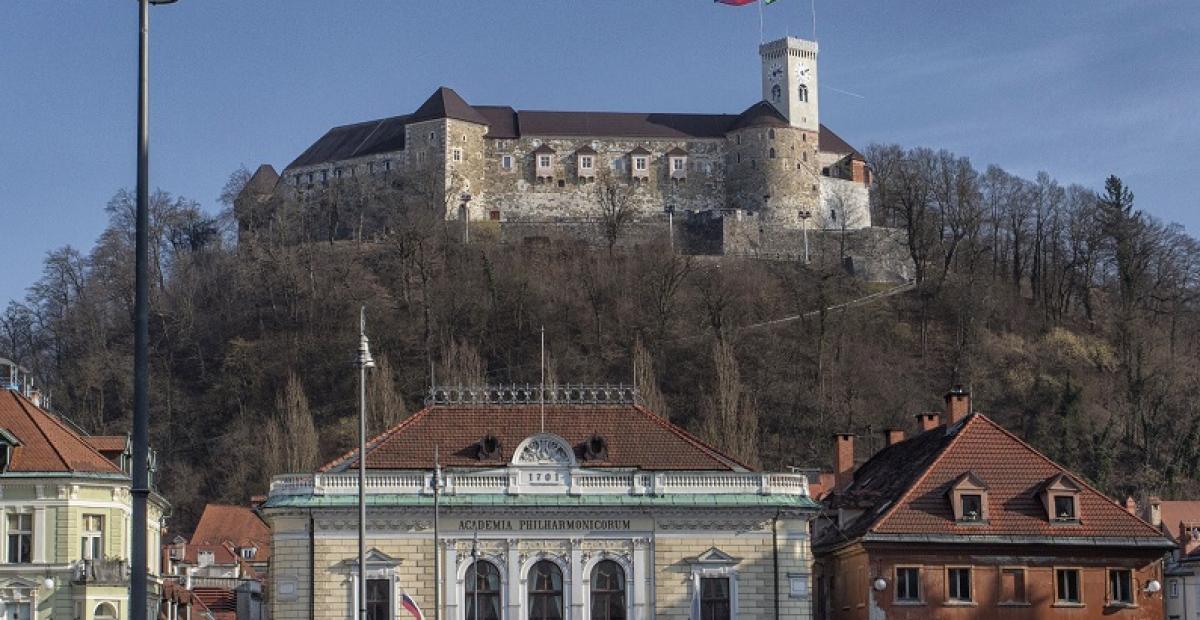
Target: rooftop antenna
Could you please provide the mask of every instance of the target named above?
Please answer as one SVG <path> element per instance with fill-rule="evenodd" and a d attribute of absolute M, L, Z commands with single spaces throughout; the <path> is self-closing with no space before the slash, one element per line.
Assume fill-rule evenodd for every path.
<path fill-rule="evenodd" d="M 541 349 L 540 360 L 540 368 L 541 372 L 539 400 L 540 412 L 540 420 L 541 432 L 545 433 L 545 348 L 544 325 L 540 327 L 540 345 Z"/>

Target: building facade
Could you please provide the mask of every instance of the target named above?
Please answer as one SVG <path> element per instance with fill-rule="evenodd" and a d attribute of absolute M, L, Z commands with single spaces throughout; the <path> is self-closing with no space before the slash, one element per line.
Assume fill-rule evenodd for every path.
<path fill-rule="evenodd" d="M 406 595 L 431 617 L 439 599 L 446 620 L 553 618 L 601 619 L 694 618 L 810 618 L 809 519 L 816 509 L 803 475 L 756 472 L 641 407 L 631 389 L 547 388 L 547 403 L 538 402 L 537 390 L 470 390 L 434 393 L 427 407 L 370 442 L 366 462 L 368 478 L 367 564 L 361 571 L 357 561 L 357 452 L 348 453 L 315 473 L 276 477 L 263 510 L 273 532 L 272 616 L 278 618 L 346 617 L 356 608 L 358 576 L 366 573 L 369 620 L 408 617 L 399 604 Z M 433 495 L 435 461 L 442 466 L 438 495 Z"/>
<path fill-rule="evenodd" d="M 889 431 L 885 447 L 855 470 L 853 434 L 836 436 L 835 490 L 824 498 L 825 511 L 814 523 L 814 551 L 816 558 L 817 619 L 968 619 L 1117 618 L 1157 620 L 1163 617 L 1162 556 L 1173 547 L 1155 528 L 1052 461 L 985 416 L 971 411 L 970 394 L 960 389 L 948 393 L 945 415 L 921 414 L 921 432 L 906 440 L 901 431 Z"/>
<path fill-rule="evenodd" d="M 1144 517 L 1175 544 L 1165 566 L 1164 608 L 1166 620 L 1194 620 L 1200 618 L 1200 501 L 1192 500 L 1164 501 L 1156 497 L 1150 497 L 1144 508 Z M 1130 498 L 1131 507 L 1137 508 Z"/>
<path fill-rule="evenodd" d="M 132 508 L 128 440 L 124 437 L 88 437 L 64 419 L 39 407 L 38 396 L 19 385 L 0 391 L 0 527 L 5 528 L 0 541 L 0 618 L 11 620 L 70 618 L 81 620 L 119 620 L 129 617 L 129 564 L 131 541 Z M 166 500 L 152 491 L 148 507 L 149 566 L 152 580 L 150 608 L 156 608 L 161 594 L 160 565 L 157 551 Z"/>
<path fill-rule="evenodd" d="M 238 211 L 243 231 L 254 227 L 252 213 L 272 195 L 282 201 L 330 201 L 346 197 L 348 187 L 404 187 L 445 208 L 445 218 L 510 222 L 581 221 L 595 218 L 597 186 L 621 188 L 640 218 L 661 218 L 664 211 L 718 213 L 733 209 L 764 223 L 794 228 L 852 230 L 870 226 L 869 199 L 870 172 L 862 155 L 820 122 L 817 43 L 790 37 L 761 45 L 762 99 L 738 114 L 634 113 L 516 110 L 510 106 L 470 105 L 451 88 L 440 88 L 412 114 L 332 128 L 277 175 L 273 168 L 260 168 L 260 178 L 243 192 Z"/>

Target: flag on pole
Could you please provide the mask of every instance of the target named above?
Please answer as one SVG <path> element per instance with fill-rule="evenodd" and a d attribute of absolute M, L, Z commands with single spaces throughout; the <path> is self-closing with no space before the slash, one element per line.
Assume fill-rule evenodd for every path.
<path fill-rule="evenodd" d="M 401 605 L 417 620 L 425 620 L 422 612 L 413 599 L 405 593 L 402 593 L 401 598 Z"/>

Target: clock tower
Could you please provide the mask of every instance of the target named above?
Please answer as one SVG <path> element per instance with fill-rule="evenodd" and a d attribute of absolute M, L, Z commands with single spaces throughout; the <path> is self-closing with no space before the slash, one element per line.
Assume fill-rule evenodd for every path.
<path fill-rule="evenodd" d="M 771 104 L 785 117 L 793 127 L 815 132 L 819 130 L 817 63 L 818 46 L 816 42 L 792 37 L 787 37 L 760 45 L 759 49 L 762 62 L 763 80 L 763 99 Z"/>

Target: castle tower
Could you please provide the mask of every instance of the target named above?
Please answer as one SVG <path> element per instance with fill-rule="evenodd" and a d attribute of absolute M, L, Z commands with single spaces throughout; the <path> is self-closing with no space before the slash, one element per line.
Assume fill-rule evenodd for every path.
<path fill-rule="evenodd" d="M 792 127 L 815 132 L 819 129 L 818 67 L 817 62 L 818 46 L 816 42 L 792 37 L 787 37 L 763 44 L 759 48 L 762 64 L 763 99 L 771 104 L 786 118 Z"/>

